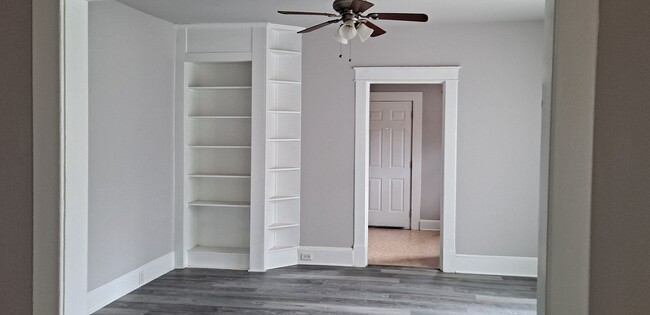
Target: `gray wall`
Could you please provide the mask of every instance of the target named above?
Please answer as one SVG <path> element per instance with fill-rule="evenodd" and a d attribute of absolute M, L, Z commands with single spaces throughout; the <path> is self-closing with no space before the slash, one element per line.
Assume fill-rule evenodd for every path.
<path fill-rule="evenodd" d="M 32 8 L 31 1 L 15 0 L 0 1 L 0 78 L 0 148 L 0 210 L 2 214 L 0 221 L 0 314 L 32 314 L 32 234 L 33 230 L 32 213 L 32 59 Z"/>
<path fill-rule="evenodd" d="M 650 256 L 650 153 L 650 40 L 650 3 L 646 0 L 617 1 L 613 0 L 600 0 L 596 93 L 595 104 L 591 235 L 589 309 L 589 314 L 650 314 L 650 272 L 647 267 Z"/>
<path fill-rule="evenodd" d="M 541 90 L 543 75 L 543 21 L 480 24 L 397 26 L 398 23 L 385 23 L 388 34 L 353 46 L 353 63 L 338 58 L 339 46 L 328 31 L 310 33 L 303 38 L 303 120 L 301 245 L 318 246 L 350 247 L 353 239 L 354 84 L 352 66 L 395 66 L 462 65 L 459 89 L 457 219 L 457 252 L 463 254 L 477 254 L 533 257 L 537 255 L 537 233 L 539 198 L 539 173 L 541 122 Z"/>
<path fill-rule="evenodd" d="M 423 96 L 422 123 L 422 159 L 421 186 L 422 190 L 420 219 L 429 220 L 440 220 L 440 207 L 442 187 L 442 110 L 442 85 L 422 85 L 374 84 L 371 87 L 371 92 L 421 92 Z"/>
<path fill-rule="evenodd" d="M 34 182 L 33 213 L 34 228 L 33 275 L 34 280 L 33 301 L 33 314 L 50 314 L 59 307 L 59 285 L 60 251 L 61 247 L 59 236 L 61 231 L 60 226 L 60 148 L 60 76 L 59 53 L 60 49 L 59 34 L 59 14 L 60 4 L 58 0 L 41 0 L 33 2 L 33 119 L 33 178 Z"/>
<path fill-rule="evenodd" d="M 552 102 L 548 212 L 546 267 L 541 269 L 546 271 L 545 304 L 546 314 L 588 314 L 589 250 L 589 229 L 590 215 L 593 114 L 596 74 L 595 70 L 598 21 L 598 5 L 596 0 L 556 0 L 555 28 L 552 88 Z"/>
<path fill-rule="evenodd" d="M 545 302 L 546 314 L 649 314 L 650 308 L 647 261 L 650 257 L 649 205 L 650 169 L 648 157 L 650 153 L 650 126 L 647 121 L 650 116 L 650 93 L 647 88 L 650 81 L 650 63 L 648 57 L 650 30 L 650 3 L 643 0 L 620 1 L 606 0 L 556 0 L 553 90 L 553 110 L 549 196 Z"/>
<path fill-rule="evenodd" d="M 89 154 L 89 228 L 88 287 L 92 290 L 144 264 L 173 251 L 173 108 L 175 33 L 173 25 L 114 2 L 91 2 L 89 15 L 90 41 L 89 65 L 90 69 Z"/>

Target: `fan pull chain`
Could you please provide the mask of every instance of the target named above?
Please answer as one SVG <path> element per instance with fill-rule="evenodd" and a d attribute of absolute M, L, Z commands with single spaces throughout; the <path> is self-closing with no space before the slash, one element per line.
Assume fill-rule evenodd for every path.
<path fill-rule="evenodd" d="M 349 62 L 352 62 L 352 40 L 350 40 L 349 43 Z"/>
<path fill-rule="evenodd" d="M 339 57 L 340 58 L 342 58 L 343 54 L 342 52 L 343 48 L 343 44 L 341 43 L 340 42 Z"/>

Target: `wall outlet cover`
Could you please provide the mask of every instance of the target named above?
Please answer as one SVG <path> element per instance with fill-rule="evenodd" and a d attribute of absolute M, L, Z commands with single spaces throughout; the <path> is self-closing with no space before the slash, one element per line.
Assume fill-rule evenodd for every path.
<path fill-rule="evenodd" d="M 301 252 L 300 255 L 300 259 L 306 261 L 312 261 L 313 257 L 311 252 Z"/>

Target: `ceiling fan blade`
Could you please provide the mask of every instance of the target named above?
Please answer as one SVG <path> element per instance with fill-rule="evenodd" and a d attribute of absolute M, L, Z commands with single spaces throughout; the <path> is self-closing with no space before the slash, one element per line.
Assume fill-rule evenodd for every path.
<path fill-rule="evenodd" d="M 336 19 L 332 20 L 310 27 L 298 32 L 300 34 L 311 32 L 313 31 L 334 23 L 338 22 L 342 19 Z"/>
<path fill-rule="evenodd" d="M 337 17 L 340 15 L 329 13 L 311 12 L 291 11 L 278 11 L 278 13 L 288 15 L 305 15 L 324 16 L 333 17 Z"/>
<path fill-rule="evenodd" d="M 382 35 L 386 33 L 387 32 L 375 24 L 367 20 L 366 20 L 361 23 L 363 23 L 367 26 L 373 29 L 373 34 L 372 32 L 371 37 L 376 37 Z"/>
<path fill-rule="evenodd" d="M 372 13 L 368 15 L 369 18 L 377 20 L 393 20 L 402 21 L 423 22 L 427 22 L 429 17 L 425 14 L 413 13 Z"/>
<path fill-rule="evenodd" d="M 351 4 L 350 5 L 350 10 L 351 10 L 356 13 L 362 13 L 374 6 L 374 4 L 367 1 L 361 0 L 353 0 Z"/>

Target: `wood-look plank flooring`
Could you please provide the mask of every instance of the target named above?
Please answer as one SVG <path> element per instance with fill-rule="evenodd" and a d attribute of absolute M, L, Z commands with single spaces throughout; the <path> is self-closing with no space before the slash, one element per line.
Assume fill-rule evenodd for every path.
<path fill-rule="evenodd" d="M 251 273 L 244 271 L 201 269 L 174 270 L 110 304 L 94 314 L 123 314 L 127 315 L 148 314 L 419 314 L 536 314 L 536 280 L 532 278 L 450 274 L 446 274 L 436 270 L 415 268 L 372 266 L 365 268 L 310 266 L 294 266 L 269 271 L 265 273 Z"/>

